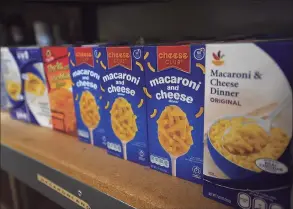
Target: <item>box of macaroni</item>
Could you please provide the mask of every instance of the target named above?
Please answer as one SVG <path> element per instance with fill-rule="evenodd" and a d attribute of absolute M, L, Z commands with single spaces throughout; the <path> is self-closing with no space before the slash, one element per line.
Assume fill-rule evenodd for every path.
<path fill-rule="evenodd" d="M 144 67 L 146 74 L 146 85 L 145 92 L 148 97 L 147 110 L 150 165 L 151 168 L 195 183 L 202 183 L 203 155 L 203 138 L 204 106 L 205 45 L 198 45 L 145 46 L 144 50 Z"/>
<path fill-rule="evenodd" d="M 225 204 L 238 208 L 248 209 L 252 208 L 265 209 L 290 209 L 290 195 L 292 174 L 292 113 L 293 45 L 293 41 L 257 41 L 255 42 L 207 44 L 206 49 L 205 111 L 204 140 L 204 183 L 203 190 L 205 196 Z"/>
<path fill-rule="evenodd" d="M 122 46 L 112 47 L 98 47 L 94 55 L 97 64 L 97 68 L 101 73 L 101 90 L 104 91 L 103 97 L 105 104 L 103 108 L 106 123 L 105 128 L 107 140 L 107 150 L 109 154 L 137 163 L 144 165 L 148 165 L 148 153 L 147 132 L 146 109 L 146 97 L 143 90 L 145 84 L 145 80 L 143 64 L 143 48 L 139 46 Z"/>
<path fill-rule="evenodd" d="M 1 105 L 1 111 L 7 111 L 12 107 L 12 103 L 11 103 L 9 98 L 7 88 L 6 90 L 7 85 L 5 80 L 5 76 L 8 72 L 8 63 L 10 62 L 9 59 L 9 49 L 6 47 L 1 47 L 0 50 L 0 70 L 1 76 L 0 74 L 1 84 L 1 101 L 0 99 Z"/>
<path fill-rule="evenodd" d="M 9 97 L 9 102 L 11 106 L 10 110 L 12 118 L 18 119 L 42 126 L 51 128 L 51 114 L 48 96 L 48 92 L 41 54 L 41 49 L 38 47 L 18 47 L 20 48 L 3 49 L 4 52 L 3 63 L 0 64 L 3 66 L 5 86 Z"/>
<path fill-rule="evenodd" d="M 69 55 L 67 47 L 42 47 L 42 53 L 43 59 L 45 72 L 48 86 L 49 98 L 52 117 L 52 123 L 53 129 L 72 135 L 76 135 L 76 119 L 74 106 L 74 102 L 72 90 L 72 81 L 70 76 L 69 61 Z"/>
<path fill-rule="evenodd" d="M 89 46 L 82 47 L 69 47 L 70 59 L 70 72 L 73 84 L 73 93 L 75 109 L 77 124 L 77 131 L 78 137 L 81 141 L 95 145 L 99 147 L 106 148 L 106 139 L 104 125 L 103 125 L 105 120 L 103 115 L 104 109 L 104 105 L 102 101 L 103 94 L 102 96 L 100 81 L 100 72 L 94 66 L 99 63 L 94 62 L 94 54 L 93 47 Z"/>

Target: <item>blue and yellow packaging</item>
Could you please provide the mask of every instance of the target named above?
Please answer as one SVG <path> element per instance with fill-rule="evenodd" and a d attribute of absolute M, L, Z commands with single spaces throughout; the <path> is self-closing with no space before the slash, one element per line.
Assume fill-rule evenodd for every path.
<path fill-rule="evenodd" d="M 145 85 L 145 77 L 143 65 L 143 48 L 138 46 L 129 47 L 129 46 L 121 47 L 99 47 L 96 53 L 95 59 L 98 64 L 98 68 L 101 72 L 102 87 L 101 88 L 104 92 L 105 105 L 103 109 L 105 116 L 105 120 L 107 124 L 105 128 L 107 136 L 107 149 L 109 154 L 137 163 L 144 165 L 148 165 L 148 153 L 147 132 L 146 109 L 146 98 L 143 89 Z"/>
<path fill-rule="evenodd" d="M 5 87 L 8 95 L 11 106 L 10 111 L 12 118 L 51 128 L 51 116 L 47 85 L 45 76 L 41 51 L 39 47 L 21 47 L 19 48 L 7 48 L 1 49 L 1 55 L 4 54 L 3 61 L 4 61 L 3 66 Z"/>
<path fill-rule="evenodd" d="M 100 71 L 95 67 L 94 56 L 94 51 L 93 47 L 87 46 L 83 47 L 71 47 L 68 49 L 69 53 L 70 65 L 70 74 L 72 79 L 73 85 L 72 85 L 76 118 L 77 120 L 77 129 L 78 137 L 81 141 L 95 145 L 99 147 L 106 148 L 106 141 L 105 130 L 103 125 L 105 120 L 103 112 L 104 112 L 104 108 L 102 103 L 101 80 Z"/>
<path fill-rule="evenodd" d="M 259 42 L 206 44 L 205 114 L 204 173 L 204 180 L 203 191 L 205 196 L 235 208 L 284 209 L 290 209 L 290 188 L 292 184 L 292 106 L 293 64 L 292 60 L 293 54 L 293 45 L 292 41 L 263 41 Z"/>
<path fill-rule="evenodd" d="M 146 74 L 146 85 L 145 92 L 148 97 L 147 109 L 150 165 L 153 169 L 197 183 L 202 183 L 203 155 L 203 143 L 204 101 L 205 45 L 176 45 L 174 46 L 148 46 L 144 48 L 144 66 Z"/>

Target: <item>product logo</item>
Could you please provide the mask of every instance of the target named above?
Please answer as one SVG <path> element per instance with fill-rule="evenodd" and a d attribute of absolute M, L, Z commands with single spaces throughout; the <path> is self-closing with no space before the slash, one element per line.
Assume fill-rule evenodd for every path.
<path fill-rule="evenodd" d="M 142 55 L 141 49 L 137 49 L 133 51 L 133 57 L 136 59 L 140 59 L 141 57 L 141 53 Z"/>
<path fill-rule="evenodd" d="M 53 58 L 51 50 L 47 49 L 49 50 L 46 50 L 45 55 L 46 56 L 45 59 L 46 62 L 50 62 L 55 59 Z"/>
<path fill-rule="evenodd" d="M 28 117 L 26 113 L 22 111 L 18 110 L 20 111 L 16 111 L 16 118 L 20 120 L 28 120 Z"/>
<path fill-rule="evenodd" d="M 25 61 L 29 59 L 29 55 L 28 51 L 25 51 L 21 52 L 17 52 L 16 55 L 19 60 Z"/>
<path fill-rule="evenodd" d="M 145 155 L 144 151 L 143 150 L 139 150 L 139 155 L 140 157 L 144 157 Z"/>
<path fill-rule="evenodd" d="M 199 179 L 201 179 L 201 168 L 200 168 L 197 166 L 193 166 L 192 169 L 192 177 Z"/>
<path fill-rule="evenodd" d="M 199 48 L 201 49 L 196 49 L 193 54 L 193 55 L 196 60 L 202 60 L 205 56 L 205 48 Z"/>
<path fill-rule="evenodd" d="M 211 54 L 213 55 L 213 59 L 212 63 L 217 66 L 222 66 L 224 63 L 224 59 L 223 61 L 224 56 L 225 55 L 220 52 L 222 51 L 219 51 L 216 53 Z"/>
<path fill-rule="evenodd" d="M 76 65 L 79 65 L 83 63 L 93 67 L 94 59 L 93 60 L 92 48 L 84 47 L 85 48 L 81 47 L 77 47 L 79 48 L 74 48 L 75 57 L 76 61 Z"/>
<path fill-rule="evenodd" d="M 157 49 L 157 61 L 158 71 L 162 71 L 170 68 L 174 68 L 183 72 L 190 73 L 190 48 L 187 44 L 183 46 L 158 46 Z"/>
<path fill-rule="evenodd" d="M 69 66 L 67 63 L 65 66 L 63 62 L 60 62 L 58 61 L 54 64 L 48 64 L 47 67 L 48 71 L 51 72 L 61 71 L 65 71 L 69 70 Z"/>
<path fill-rule="evenodd" d="M 132 70 L 132 66 L 131 51 L 130 47 L 107 47 L 107 48 L 108 66 L 109 69 L 112 68 L 119 66 L 121 66 L 129 70 Z M 136 52 L 135 54 L 137 54 Z"/>

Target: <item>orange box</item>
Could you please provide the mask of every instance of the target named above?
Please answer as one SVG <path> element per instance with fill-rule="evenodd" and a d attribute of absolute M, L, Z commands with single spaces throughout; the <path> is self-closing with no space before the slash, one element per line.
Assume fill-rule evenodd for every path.
<path fill-rule="evenodd" d="M 72 92 L 72 83 L 70 75 L 68 52 L 67 47 L 42 47 L 42 53 L 44 65 L 45 72 L 48 85 L 49 95 L 52 117 L 52 124 L 54 129 L 60 131 L 65 132 L 71 135 L 77 135 L 76 126 L 76 122 L 74 106 L 74 100 Z"/>

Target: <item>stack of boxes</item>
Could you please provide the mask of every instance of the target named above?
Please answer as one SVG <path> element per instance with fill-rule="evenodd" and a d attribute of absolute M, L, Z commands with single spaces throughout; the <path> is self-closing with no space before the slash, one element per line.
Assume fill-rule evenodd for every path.
<path fill-rule="evenodd" d="M 259 42 L 169 45 L 131 46 L 99 46 L 28 48 L 1 48 L 1 72 L 4 76 L 4 85 L 9 99 L 8 106 L 12 118 L 18 119 L 48 127 L 76 136 L 82 141 L 106 149 L 110 154 L 192 182 L 203 184 L 203 192 L 205 196 L 234 207 L 249 208 L 286 209 L 290 204 L 290 179 L 293 173 L 289 166 L 292 161 L 289 148 L 292 136 L 292 69 L 293 41 L 257 41 Z"/>

